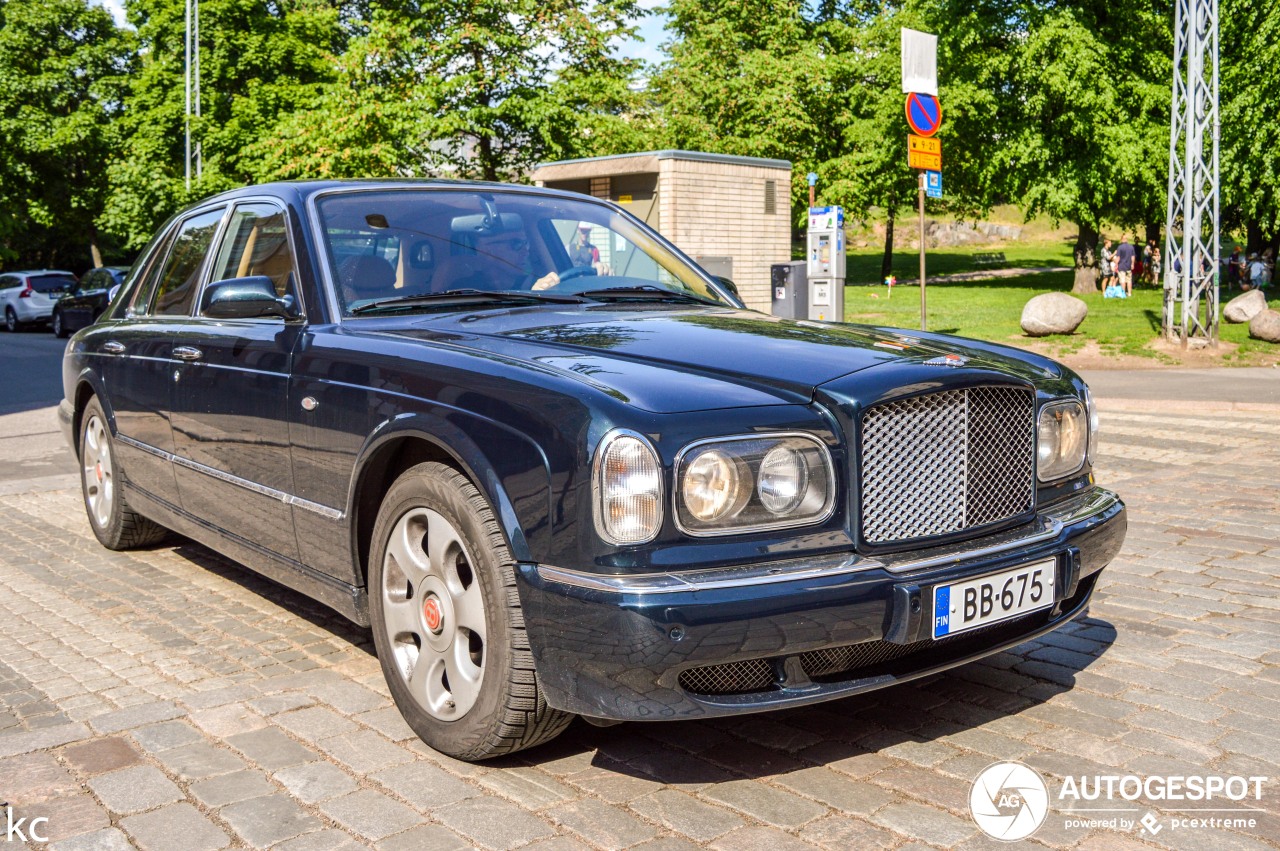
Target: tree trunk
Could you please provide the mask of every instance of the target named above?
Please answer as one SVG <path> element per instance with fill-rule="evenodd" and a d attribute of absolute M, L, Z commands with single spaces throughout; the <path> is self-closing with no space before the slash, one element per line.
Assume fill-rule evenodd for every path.
<path fill-rule="evenodd" d="M 892 273 L 893 247 L 895 214 L 895 210 L 891 207 L 888 212 L 888 217 L 886 225 L 886 234 L 880 274 L 882 284 Z"/>
<path fill-rule="evenodd" d="M 1098 278 L 1097 259 L 1096 253 L 1099 233 L 1095 227 L 1085 224 L 1080 224 L 1074 252 L 1074 281 L 1072 292 L 1079 294 L 1098 293 L 1097 282 Z"/>
<path fill-rule="evenodd" d="M 89 243 L 93 267 L 98 268 L 104 265 L 100 249 L 97 240 L 97 232 L 95 227 L 90 226 L 89 231 L 90 240 Z"/>
<path fill-rule="evenodd" d="M 1260 253 L 1264 248 L 1265 239 L 1260 224 L 1256 221 L 1248 221 L 1246 224 L 1246 257 L 1256 253 Z"/>
<path fill-rule="evenodd" d="M 1161 236 L 1161 223 L 1147 223 L 1145 226 L 1145 241 L 1150 242 L 1154 240 L 1157 246 L 1161 246 L 1160 240 Z"/>

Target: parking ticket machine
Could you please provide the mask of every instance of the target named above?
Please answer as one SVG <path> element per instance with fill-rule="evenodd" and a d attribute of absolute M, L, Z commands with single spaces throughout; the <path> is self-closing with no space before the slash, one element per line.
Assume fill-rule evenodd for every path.
<path fill-rule="evenodd" d="M 846 272 L 846 259 L 843 220 L 843 208 L 836 206 L 810 207 L 807 242 L 807 274 L 809 285 L 808 319 L 815 320 L 843 322 L 844 318 L 844 287 Z"/>

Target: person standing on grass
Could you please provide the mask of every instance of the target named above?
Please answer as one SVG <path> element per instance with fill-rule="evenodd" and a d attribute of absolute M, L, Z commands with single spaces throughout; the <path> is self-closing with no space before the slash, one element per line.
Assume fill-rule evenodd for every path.
<path fill-rule="evenodd" d="M 1112 241 L 1109 239 L 1105 239 L 1100 254 L 1100 271 L 1101 275 L 1100 286 L 1105 291 L 1106 287 L 1112 282 L 1113 276 L 1113 267 L 1114 253 L 1112 250 Z"/>
<path fill-rule="evenodd" d="M 1227 281 L 1229 290 L 1238 286 L 1241 284 L 1241 274 L 1242 260 L 1239 246 L 1235 245 L 1227 261 Z"/>
<path fill-rule="evenodd" d="M 1136 252 L 1134 247 L 1128 240 L 1128 234 L 1122 234 L 1120 245 L 1116 248 L 1117 272 L 1119 282 L 1124 291 L 1124 298 L 1132 297 L 1132 277 Z"/>

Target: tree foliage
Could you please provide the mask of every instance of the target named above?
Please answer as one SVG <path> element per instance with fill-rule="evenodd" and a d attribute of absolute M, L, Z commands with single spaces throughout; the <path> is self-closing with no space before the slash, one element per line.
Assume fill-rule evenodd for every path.
<path fill-rule="evenodd" d="M 0 259 L 27 265 L 81 265 L 100 249 L 95 223 L 107 193 L 106 165 L 118 127 L 113 123 L 122 110 L 122 84 L 130 68 L 132 52 L 129 35 L 119 30 L 107 11 L 82 0 L 9 0 L 0 5 Z"/>

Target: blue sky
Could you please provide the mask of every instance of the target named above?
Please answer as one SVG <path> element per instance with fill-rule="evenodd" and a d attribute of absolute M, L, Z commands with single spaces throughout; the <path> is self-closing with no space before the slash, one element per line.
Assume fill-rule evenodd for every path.
<path fill-rule="evenodd" d="M 639 39 L 620 45 L 621 54 L 629 58 L 637 58 L 656 64 L 660 59 L 659 47 L 665 36 L 663 29 L 666 17 L 652 14 L 641 20 L 639 27 Z M 125 18 L 122 0 L 100 0 L 103 6 L 111 12 L 118 24 L 124 24 Z M 665 4 L 666 0 L 640 0 L 642 8 L 651 9 Z"/>

